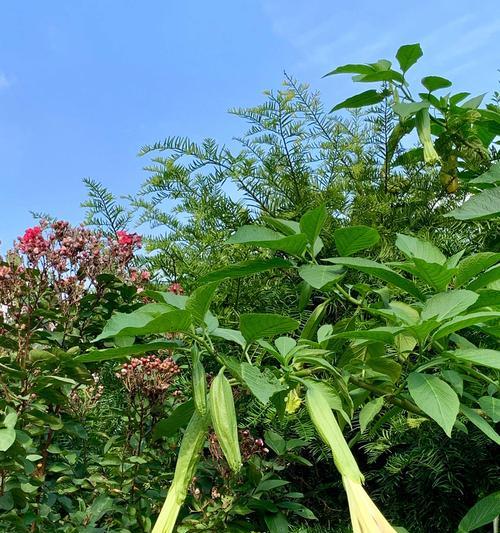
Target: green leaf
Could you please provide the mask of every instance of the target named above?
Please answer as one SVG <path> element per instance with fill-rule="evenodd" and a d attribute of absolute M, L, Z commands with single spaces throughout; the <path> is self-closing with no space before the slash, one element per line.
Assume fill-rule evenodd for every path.
<path fill-rule="evenodd" d="M 372 65 L 358 64 L 348 64 L 336 68 L 323 76 L 324 77 L 333 75 L 346 73 L 353 74 L 369 74 L 376 71 Z"/>
<path fill-rule="evenodd" d="M 478 402 L 481 408 L 492 420 L 494 424 L 500 422 L 500 399 L 495 398 L 491 396 L 484 396 L 479 399 Z"/>
<path fill-rule="evenodd" d="M 325 259 L 325 261 L 346 266 L 376 277 L 388 283 L 390 283 L 400 288 L 419 299 L 422 300 L 423 296 L 419 289 L 411 282 L 385 265 L 368 259 L 355 257 L 351 258 L 345 257 L 338 257 L 334 258 Z"/>
<path fill-rule="evenodd" d="M 436 263 L 430 263 L 420 259 L 417 258 L 413 259 L 414 265 L 413 274 L 421 279 L 437 291 L 445 291 L 452 278 L 456 271 L 456 269 L 451 269 L 444 265 Z"/>
<path fill-rule="evenodd" d="M 481 252 L 469 256 L 463 259 L 458 266 L 458 271 L 455 278 L 455 287 L 459 287 L 470 281 L 481 272 L 494 265 L 500 260 L 500 253 L 488 252 Z"/>
<path fill-rule="evenodd" d="M 499 266 L 495 266 L 486 271 L 481 274 L 468 285 L 467 288 L 472 290 L 476 290 L 486 286 L 500 279 L 500 264 Z"/>
<path fill-rule="evenodd" d="M 304 326 L 300 336 L 302 339 L 306 339 L 313 340 L 328 306 L 329 302 L 328 299 L 320 304 L 313 310 Z"/>
<path fill-rule="evenodd" d="M 153 427 L 153 441 L 163 437 L 170 437 L 175 435 L 178 430 L 187 426 L 195 410 L 194 400 L 191 399 L 175 408 L 168 418 L 161 420 Z"/>
<path fill-rule="evenodd" d="M 392 105 L 394 112 L 404 121 L 415 114 L 422 109 L 429 109 L 429 103 L 425 101 L 419 102 L 413 102 L 409 103 L 401 102 L 397 102 Z"/>
<path fill-rule="evenodd" d="M 193 317 L 200 323 L 204 323 L 205 316 L 209 309 L 210 304 L 221 281 L 214 281 L 212 282 L 198 287 L 189 297 L 186 303 L 186 311 L 190 312 Z"/>
<path fill-rule="evenodd" d="M 245 362 L 241 364 L 242 377 L 244 382 L 248 387 L 252 393 L 263 405 L 267 404 L 272 396 L 277 393 L 287 389 L 285 385 L 281 384 L 276 377 L 269 373 L 263 373 L 255 366 Z"/>
<path fill-rule="evenodd" d="M 500 351 L 483 348 L 466 348 L 447 352 L 445 352 L 462 361 L 466 361 L 476 365 L 484 366 L 500 370 Z"/>
<path fill-rule="evenodd" d="M 259 259 L 246 261 L 230 265 L 212 272 L 202 277 L 199 281 L 202 283 L 207 283 L 227 279 L 232 279 L 244 277 L 278 268 L 288 268 L 292 265 L 289 261 L 279 258 L 273 258 L 265 260 Z"/>
<path fill-rule="evenodd" d="M 399 63 L 400 67 L 404 73 L 413 65 L 414 65 L 423 54 L 421 47 L 419 43 L 415 43 L 401 46 L 398 50 L 396 56 Z"/>
<path fill-rule="evenodd" d="M 488 219 L 498 217 L 500 214 L 500 187 L 494 187 L 496 188 L 486 190 L 474 196 L 468 200 L 461 206 L 444 215 L 445 217 L 449 217 L 461 220 L 467 220 Z"/>
<path fill-rule="evenodd" d="M 276 314 L 255 313 L 240 315 L 240 330 L 247 342 L 249 343 L 261 338 L 268 337 L 293 331 L 299 327 L 299 322 L 292 318 Z"/>
<path fill-rule="evenodd" d="M 408 375 L 408 389 L 417 406 L 431 418 L 438 423 L 449 437 L 451 437 L 451 432 L 459 410 L 459 400 L 457 395 L 453 389 L 446 383 L 437 377 L 420 373 L 413 372 Z"/>
<path fill-rule="evenodd" d="M 467 327 L 496 319 L 500 318 L 500 312 L 485 311 L 481 312 L 478 312 L 456 317 L 439 327 L 432 337 L 436 340 L 456 331 L 458 331 Z"/>
<path fill-rule="evenodd" d="M 461 405 L 460 408 L 461 411 L 469 420 L 473 424 L 494 442 L 498 445 L 500 445 L 500 435 L 491 427 L 489 423 L 485 420 L 474 410 L 464 405 Z"/>
<path fill-rule="evenodd" d="M 264 514 L 264 520 L 269 531 L 269 533 L 289 533 L 289 524 L 284 514 L 280 512 L 271 514 L 268 513 Z"/>
<path fill-rule="evenodd" d="M 402 328 L 381 327 L 365 330 L 356 330 L 343 332 L 330 335 L 333 338 L 361 339 L 382 342 L 389 344 L 393 343 L 395 335 L 400 332 Z"/>
<path fill-rule="evenodd" d="M 313 246 L 322 229 L 327 217 L 327 212 L 324 204 L 314 209 L 308 211 L 300 218 L 300 231 L 306 235 L 311 246 Z"/>
<path fill-rule="evenodd" d="M 476 178 L 469 181 L 468 184 L 479 185 L 488 185 L 500 183 L 500 162 L 492 164 L 489 170 L 485 172 Z"/>
<path fill-rule="evenodd" d="M 340 228 L 334 231 L 334 237 L 336 248 L 340 255 L 345 256 L 349 256 L 357 252 L 371 247 L 378 243 L 380 236 L 377 230 L 367 226 L 360 225 L 358 226 L 352 226 L 344 228 Z"/>
<path fill-rule="evenodd" d="M 191 316 L 189 312 L 182 310 L 176 310 L 172 311 L 171 307 L 160 304 L 149 304 L 169 309 L 165 312 L 156 312 L 144 311 L 143 307 L 131 313 L 115 313 L 106 324 L 103 331 L 94 341 L 95 342 L 109 337 L 126 336 L 137 336 L 158 333 L 186 331 L 191 324 Z"/>
<path fill-rule="evenodd" d="M 479 95 L 471 98 L 465 102 L 460 106 L 464 109 L 477 109 L 481 104 L 483 100 L 486 93 L 481 94 L 483 95 Z"/>
<path fill-rule="evenodd" d="M 453 317 L 459 314 L 468 308 L 476 302 L 479 296 L 478 294 L 472 291 L 464 290 L 455 290 L 436 294 L 426 301 L 422 310 L 421 315 L 422 320 L 428 320 L 434 318 L 439 322 Z"/>
<path fill-rule="evenodd" d="M 286 235 L 292 235 L 301 233 L 300 224 L 296 221 L 266 216 L 262 216 L 262 220 L 267 224 L 272 227 L 277 231 L 282 233 Z"/>
<path fill-rule="evenodd" d="M 373 89 L 371 89 L 346 99 L 332 108 L 331 112 L 341 109 L 351 109 L 374 105 L 379 103 L 383 101 L 386 96 L 384 92 L 380 93 Z"/>
<path fill-rule="evenodd" d="M 298 269 L 299 276 L 311 286 L 317 289 L 321 289 L 331 283 L 337 282 L 343 277 L 343 269 L 340 267 L 316 265 L 304 265 Z"/>
<path fill-rule="evenodd" d="M 364 405 L 359 414 L 359 420 L 361 433 L 364 433 L 367 427 L 370 423 L 380 411 L 383 407 L 384 401 L 383 397 L 379 397 Z"/>
<path fill-rule="evenodd" d="M 246 345 L 245 339 L 239 330 L 236 330 L 224 328 L 217 328 L 210 332 L 211 336 L 219 337 L 229 341 L 234 342 L 238 344 L 244 349 Z"/>
<path fill-rule="evenodd" d="M 464 533 L 472 531 L 493 522 L 496 517 L 500 514 L 500 490 L 483 498 L 476 503 L 466 514 L 460 522 L 458 528 L 458 533 Z"/>
<path fill-rule="evenodd" d="M 438 76 L 427 76 L 422 78 L 421 82 L 424 87 L 430 92 L 441 89 L 449 87 L 453 84 L 451 81 L 445 78 Z"/>
<path fill-rule="evenodd" d="M 437 263 L 442 265 L 446 262 L 446 258 L 442 252 L 437 247 L 431 243 L 408 235 L 397 233 L 396 245 L 404 255 L 411 259 L 417 258 L 429 263 Z"/>
<path fill-rule="evenodd" d="M 177 348 L 183 344 L 180 341 L 172 340 L 170 341 L 158 341 L 142 344 L 137 344 L 130 346 L 106 349 L 102 350 L 93 350 L 75 357 L 73 361 L 80 363 L 85 363 L 96 362 L 119 359 L 132 355 L 141 354 L 149 352 L 155 352 L 159 350 L 163 350 Z"/>
<path fill-rule="evenodd" d="M 14 443 L 16 439 L 16 433 L 15 429 L 7 427 L 8 428 L 0 428 L 0 452 L 4 452 L 8 450 Z"/>
<path fill-rule="evenodd" d="M 360 82 L 366 83 L 372 82 L 391 81 L 404 82 L 404 77 L 398 72 L 391 69 L 387 69 L 389 70 L 384 70 L 372 72 L 365 75 L 360 75 L 353 78 L 355 81 Z"/>
<path fill-rule="evenodd" d="M 275 250 L 280 250 L 291 254 L 300 256 L 304 251 L 307 243 L 307 236 L 302 233 L 295 235 L 286 236 L 278 232 L 262 226 L 252 225 L 246 225 L 239 228 L 234 235 L 229 238 L 228 243 L 233 244 L 252 244 L 258 246 Z"/>

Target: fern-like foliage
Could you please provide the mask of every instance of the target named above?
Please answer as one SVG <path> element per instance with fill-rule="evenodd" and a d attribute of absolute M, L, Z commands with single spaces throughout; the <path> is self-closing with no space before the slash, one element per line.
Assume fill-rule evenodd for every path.
<path fill-rule="evenodd" d="M 115 195 L 100 183 L 90 178 L 85 178 L 83 181 L 87 190 L 88 198 L 81 205 L 85 210 L 85 224 L 97 228 L 104 234 L 110 236 L 115 236 L 118 230 L 126 230 L 132 219 L 132 214 L 127 208 L 119 203 Z"/>

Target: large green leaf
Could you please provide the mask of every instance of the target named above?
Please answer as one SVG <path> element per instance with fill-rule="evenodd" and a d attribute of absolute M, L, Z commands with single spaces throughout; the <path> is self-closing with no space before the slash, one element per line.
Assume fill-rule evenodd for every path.
<path fill-rule="evenodd" d="M 481 348 L 465 348 L 463 349 L 459 349 L 452 351 L 446 353 L 451 355 L 459 360 L 469 362 L 475 365 L 484 366 L 500 370 L 500 351 L 491 349 Z"/>
<path fill-rule="evenodd" d="M 243 336 L 240 331 L 231 329 L 223 328 L 216 328 L 210 332 L 211 336 L 219 337 L 229 341 L 235 342 L 244 348 L 246 344 L 245 338 Z"/>
<path fill-rule="evenodd" d="M 412 259 L 417 258 L 429 263 L 437 263 L 442 265 L 446 262 L 446 258 L 442 252 L 437 247 L 431 243 L 411 236 L 398 233 L 395 245 L 409 258 Z"/>
<path fill-rule="evenodd" d="M 413 271 L 414 275 L 420 278 L 437 291 L 445 291 L 455 273 L 457 269 L 448 268 L 447 266 L 436 263 L 430 263 L 418 258 L 414 258 L 414 269 Z"/>
<path fill-rule="evenodd" d="M 351 109 L 374 105 L 379 103 L 383 101 L 386 96 L 384 92 L 379 92 L 373 89 L 362 92 L 354 96 L 350 97 L 343 101 L 338 104 L 332 108 L 332 112 L 342 109 Z"/>
<path fill-rule="evenodd" d="M 500 161 L 491 166 L 489 170 L 482 174 L 478 177 L 469 181 L 469 184 L 480 185 L 489 185 L 493 184 L 500 183 Z"/>
<path fill-rule="evenodd" d="M 478 402 L 481 408 L 492 420 L 494 424 L 500 422 L 500 399 L 490 396 L 484 396 L 479 399 Z"/>
<path fill-rule="evenodd" d="M 500 514 L 500 491 L 499 491 L 485 497 L 480 500 L 468 511 L 459 524 L 458 529 L 458 533 L 466 533 L 474 530 L 493 522 L 496 517 Z"/>
<path fill-rule="evenodd" d="M 433 336 L 436 340 L 456 331 L 458 331 L 467 327 L 480 324 L 480 323 L 489 321 L 500 318 L 500 313 L 492 311 L 484 311 L 482 312 L 470 313 L 466 315 L 457 316 L 437 329 Z"/>
<path fill-rule="evenodd" d="M 351 74 L 369 74 L 375 72 L 375 68 L 371 65 L 363 64 L 348 64 L 346 65 L 340 66 L 326 74 L 322 77 L 325 77 L 333 75 L 346 73 Z"/>
<path fill-rule="evenodd" d="M 361 226 L 352 226 L 335 230 L 334 237 L 336 247 L 340 255 L 345 256 L 349 256 L 357 252 L 371 247 L 378 243 L 380 236 L 376 229 L 366 226 L 359 225 Z"/>
<path fill-rule="evenodd" d="M 496 188 L 486 190 L 470 198 L 461 206 L 444 215 L 446 217 L 451 217 L 460 220 L 470 220 L 494 218 L 500 215 L 500 187 L 494 187 Z"/>
<path fill-rule="evenodd" d="M 475 303 L 479 296 L 478 294 L 472 291 L 464 290 L 455 290 L 436 294 L 426 301 L 422 310 L 421 315 L 422 320 L 426 320 L 434 318 L 439 322 L 452 318 L 465 310 Z"/>
<path fill-rule="evenodd" d="M 256 313 L 250 313 L 240 315 L 240 330 L 246 340 L 249 343 L 258 339 L 285 333 L 292 331 L 298 328 L 300 323 L 296 320 L 289 317 L 276 314 Z"/>
<path fill-rule="evenodd" d="M 239 228 L 234 235 L 229 238 L 228 243 L 233 244 L 252 244 L 258 246 L 275 250 L 280 250 L 295 255 L 300 255 L 304 252 L 307 242 L 307 236 L 302 233 L 295 235 L 286 236 L 278 232 L 262 226 L 252 225 L 246 225 Z"/>
<path fill-rule="evenodd" d="M 393 104 L 393 109 L 396 114 L 399 115 L 402 120 L 405 120 L 411 116 L 416 114 L 419 110 L 429 108 L 429 103 L 425 101 L 419 102 L 413 102 L 409 103 L 399 102 Z"/>
<path fill-rule="evenodd" d="M 273 258 L 271 259 L 259 259 L 246 261 L 230 265 L 227 266 L 212 272 L 202 277 L 199 281 L 202 283 L 207 283 L 230 278 L 231 279 L 244 277 L 263 272 L 277 268 L 287 268 L 291 266 L 290 262 L 281 258 Z"/>
<path fill-rule="evenodd" d="M 488 252 L 482 252 L 465 257 L 459 264 L 458 271 L 455 278 L 455 287 L 459 287 L 470 281 L 481 272 L 496 264 L 500 259 L 500 253 Z"/>
<path fill-rule="evenodd" d="M 103 331 L 95 340 L 95 342 L 110 337 L 121 337 L 126 336 L 130 337 L 157 333 L 176 332 L 186 331 L 191 326 L 191 314 L 184 310 L 170 310 L 166 312 L 158 314 L 144 313 L 141 308 L 131 313 L 117 313 L 107 322 Z M 151 304 L 154 305 L 163 305 L 161 304 Z"/>
<path fill-rule="evenodd" d="M 187 426 L 195 410 L 194 401 L 191 399 L 186 402 L 177 406 L 167 418 L 159 421 L 153 428 L 152 436 L 154 440 L 156 440 L 162 437 L 170 437 L 176 434 L 178 430 Z"/>
<path fill-rule="evenodd" d="M 411 396 L 419 408 L 440 425 L 447 435 L 451 438 L 451 432 L 459 411 L 459 400 L 457 395 L 453 389 L 446 383 L 436 376 L 413 372 L 408 375 L 408 389 Z"/>
<path fill-rule="evenodd" d="M 263 405 L 267 404 L 272 396 L 277 393 L 287 389 L 285 385 L 281 384 L 276 377 L 269 373 L 263 373 L 255 366 L 245 362 L 241 364 L 242 379 L 252 393 Z"/>
<path fill-rule="evenodd" d="M 461 405 L 460 408 L 461 411 L 469 420 L 473 424 L 494 442 L 498 445 L 500 445 L 500 436 L 485 419 L 480 416 L 476 411 L 464 405 Z"/>
<path fill-rule="evenodd" d="M 304 265 L 298 269 L 299 276 L 311 286 L 317 289 L 321 289 L 330 283 L 337 282 L 343 277 L 343 271 L 342 267 L 317 265 Z"/>
<path fill-rule="evenodd" d="M 475 290 L 479 289 L 488 285 L 500 279 L 500 264 L 499 266 L 495 266 L 477 276 L 467 287 L 468 289 Z"/>
<path fill-rule="evenodd" d="M 186 303 L 186 311 L 190 312 L 193 317 L 197 322 L 202 323 L 204 322 L 205 317 L 215 293 L 221 281 L 214 281 L 197 288 L 189 297 Z"/>
<path fill-rule="evenodd" d="M 401 46 L 397 52 L 396 57 L 403 72 L 405 72 L 413 65 L 414 65 L 423 54 L 421 47 L 419 43 L 415 43 Z"/>
<path fill-rule="evenodd" d="M 101 350 L 93 350 L 75 357 L 73 361 L 80 363 L 98 362 L 102 361 L 118 359 L 133 355 L 162 350 L 177 348 L 182 345 L 181 341 L 175 340 L 167 340 L 163 341 L 157 341 L 144 344 L 136 344 L 129 346 L 120 347 Z"/>
<path fill-rule="evenodd" d="M 9 428 L 0 428 L 0 452 L 4 452 L 8 450 L 14 443 L 16 439 L 16 432 L 14 428 L 7 427 Z"/>
<path fill-rule="evenodd" d="M 376 277 L 394 285 L 421 300 L 424 298 L 417 286 L 410 281 L 394 271 L 389 267 L 385 265 L 368 259 L 355 257 L 351 258 L 347 257 L 337 257 L 333 258 L 325 259 L 325 261 L 346 266 Z"/>
<path fill-rule="evenodd" d="M 322 205 L 314 209 L 308 211 L 300 218 L 300 226 L 301 232 L 307 236 L 309 243 L 313 246 L 322 229 L 327 217 L 327 213 L 325 205 Z"/>

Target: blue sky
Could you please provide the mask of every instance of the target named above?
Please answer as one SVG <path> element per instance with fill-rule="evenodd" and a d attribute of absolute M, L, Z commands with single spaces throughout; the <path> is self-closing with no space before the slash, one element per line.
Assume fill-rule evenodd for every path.
<path fill-rule="evenodd" d="M 325 102 L 331 106 L 349 95 L 354 88 L 348 77 L 320 78 L 333 67 L 353 61 L 366 62 L 392 56 L 400 44 L 421 42 L 425 53 L 414 72 L 415 78 L 431 74 L 444 75 L 452 80 L 457 88 L 475 93 L 499 89 L 500 9 L 496 0 L 467 1 L 453 0 L 432 2 L 308 0 L 215 0 L 211 1 L 131 0 L 29 0 L 3 3 L 0 21 L 0 239 L 3 249 L 33 221 L 29 211 L 43 211 L 77 223 L 83 216 L 79 206 L 85 195 L 81 180 L 85 177 L 96 178 L 118 194 L 134 193 L 146 175 L 142 169 L 147 161 L 136 156 L 139 147 L 171 135 L 187 135 L 197 140 L 209 136 L 226 143 L 241 132 L 245 124 L 226 113 L 228 107 L 260 104 L 263 90 L 279 87 L 284 70 L 322 92 Z"/>

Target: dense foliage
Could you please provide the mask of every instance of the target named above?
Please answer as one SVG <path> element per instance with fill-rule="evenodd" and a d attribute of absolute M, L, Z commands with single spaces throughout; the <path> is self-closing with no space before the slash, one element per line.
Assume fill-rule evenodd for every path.
<path fill-rule="evenodd" d="M 265 531 L 411 532 L 488 530 L 500 511 L 499 410 L 500 255 L 498 245 L 500 174 L 497 145 L 500 123 L 498 98 L 482 108 L 482 99 L 463 93 L 435 96 L 452 83 L 440 76 L 427 76 L 417 99 L 405 76 L 422 54 L 420 45 L 405 45 L 397 51 L 398 70 L 388 61 L 340 66 L 329 74 L 352 73 L 355 82 L 379 84 L 333 107 L 347 114 L 327 113 L 318 95 L 287 75 L 282 90 L 267 93 L 263 105 L 231 111 L 250 124 L 231 150 L 209 139 L 200 143 L 172 137 L 141 150 L 141 154 L 152 158 L 144 186 L 122 203 L 99 183 L 87 179 L 86 224 L 76 228 L 63 221 L 44 220 L 26 232 L 0 262 L 0 527 L 2 531 L 126 532 Z M 151 229 L 143 239 L 130 228 L 136 222 Z M 147 255 L 137 255 L 144 239 Z"/>

